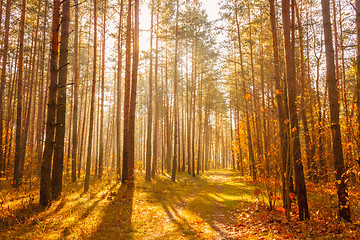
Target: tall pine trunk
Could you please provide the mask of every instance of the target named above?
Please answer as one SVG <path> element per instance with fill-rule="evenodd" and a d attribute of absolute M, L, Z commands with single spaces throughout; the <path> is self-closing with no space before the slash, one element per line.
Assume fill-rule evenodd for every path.
<path fill-rule="evenodd" d="M 27 1 L 23 0 L 22 3 L 20 22 L 19 45 L 18 73 L 17 105 L 16 135 L 15 157 L 14 170 L 14 179 L 13 183 L 16 188 L 18 188 L 21 181 L 22 176 L 21 169 L 21 164 L 24 160 L 25 154 L 24 150 L 22 147 L 22 112 L 23 90 L 23 71 L 24 61 L 23 57 L 24 53 L 24 43 L 25 27 L 26 9 Z"/>
<path fill-rule="evenodd" d="M 9 35 L 10 17 L 11 8 L 12 0 L 7 0 L 6 3 L 6 8 L 5 25 L 4 30 L 5 32 L 3 37 L 4 45 L 2 55 L 2 64 L 0 86 L 0 178 L 3 174 L 4 169 L 5 171 L 6 161 L 3 142 L 3 115 L 4 105 L 3 101 L 5 84 L 6 80 L 6 75 L 7 63 Z M 11 105 L 11 101 L 9 104 Z"/>
<path fill-rule="evenodd" d="M 60 44 L 59 67 L 59 72 L 58 89 L 57 100 L 56 123 L 55 148 L 54 149 L 54 159 L 52 171 L 52 198 L 56 199 L 60 197 L 62 189 L 63 166 L 64 156 L 64 146 L 65 132 L 66 110 L 66 92 L 68 56 L 69 29 L 70 19 L 70 0 L 65 0 L 62 4 L 61 35 Z"/>
<path fill-rule="evenodd" d="M 131 92 L 129 118 L 129 150 L 128 175 L 128 185 L 132 187 L 134 186 L 134 182 L 135 178 L 134 173 L 134 167 L 135 161 L 134 163 L 135 134 L 135 124 L 136 102 L 137 85 L 138 75 L 139 51 L 139 24 L 140 0 L 135 0 L 134 13 L 135 11 L 134 32 L 134 41 L 133 48 L 134 46 L 133 57 L 132 73 Z"/>
<path fill-rule="evenodd" d="M 311 178 L 313 179 L 313 171 L 312 167 L 313 165 L 314 151 L 312 147 L 312 143 L 309 131 L 307 118 L 306 115 L 306 90 L 305 83 L 306 85 L 305 63 L 304 51 L 303 36 L 303 30 L 301 21 L 299 11 L 297 6 L 295 6 L 296 12 L 298 32 L 299 36 L 300 66 L 301 91 L 301 109 L 300 113 L 303 125 L 303 127 L 305 138 L 305 148 L 308 170 Z"/>
<path fill-rule="evenodd" d="M 284 38 L 285 49 L 286 69 L 286 78 L 288 86 L 288 99 L 291 128 L 291 132 L 293 144 L 292 155 L 294 168 L 295 178 L 296 194 L 298 199 L 299 215 L 299 220 L 304 220 L 310 218 L 309 214 L 307 200 L 307 196 L 304 176 L 302 163 L 301 158 L 301 154 L 299 132 L 299 126 L 298 122 L 296 101 L 297 95 L 297 88 L 294 49 L 290 37 L 291 33 L 290 8 L 290 0 L 282 0 L 282 14 L 283 18 Z M 293 38 L 292 41 L 296 41 Z"/>
<path fill-rule="evenodd" d="M 104 6 L 103 7 L 103 20 L 102 39 L 103 37 L 102 44 L 102 62 L 101 83 L 101 106 L 100 127 L 100 134 L 99 157 L 99 161 L 98 178 L 102 178 L 103 173 L 104 161 L 104 138 L 103 134 L 104 122 L 104 105 L 105 91 L 104 93 L 105 87 L 105 60 L 106 40 L 106 21 L 107 1 L 105 0 L 103 2 Z"/>
<path fill-rule="evenodd" d="M 60 0 L 54 0 L 53 13 L 52 32 L 51 36 L 50 67 L 50 85 L 48 95 L 48 105 L 46 127 L 45 143 L 43 156 L 42 161 L 41 169 L 40 192 L 40 202 L 42 206 L 48 206 L 51 202 L 51 170 L 55 129 L 56 125 L 55 121 L 56 105 L 56 96 L 57 84 L 58 68 L 57 64 L 59 51 L 59 35 L 60 13 Z"/>
<path fill-rule="evenodd" d="M 120 173 L 121 168 L 120 164 L 121 160 L 121 128 L 120 130 L 121 124 L 120 118 L 121 112 L 121 86 L 122 58 L 122 39 L 121 30 L 122 26 L 123 4 L 123 0 L 121 0 L 120 5 L 120 15 L 119 20 L 118 39 L 117 48 L 118 52 L 117 79 L 117 92 L 116 115 L 116 172 L 118 177 L 120 177 Z"/>
<path fill-rule="evenodd" d="M 154 112 L 154 122 L 153 153 L 153 158 L 151 172 L 151 177 L 154 178 L 157 171 L 158 155 L 158 144 L 159 138 L 158 140 L 159 128 L 159 111 L 158 80 L 158 41 L 159 11 L 158 6 L 156 6 L 157 15 L 156 32 L 155 54 L 155 58 L 154 77 L 154 103 L 155 107 Z"/>
<path fill-rule="evenodd" d="M 283 105 L 284 104 L 283 97 L 283 90 L 281 85 L 280 72 L 280 64 L 278 42 L 278 36 L 277 27 L 276 12 L 275 7 L 274 0 L 269 0 L 270 12 L 271 30 L 272 28 L 273 46 L 274 70 L 277 106 L 279 126 L 279 133 L 281 149 L 280 148 L 280 153 L 282 164 L 282 177 L 283 193 L 282 191 L 283 199 L 283 203 L 284 207 L 288 210 L 288 215 L 290 208 L 290 199 L 289 194 L 286 194 L 286 189 L 285 172 L 288 159 L 287 154 L 288 144 L 286 136 L 285 115 Z"/>
<path fill-rule="evenodd" d="M 247 96 L 250 96 L 246 93 L 245 74 L 243 61 L 242 48 L 241 35 L 240 30 L 240 26 L 238 18 L 238 13 L 236 8 L 235 13 L 235 15 L 237 31 L 237 36 L 238 44 L 240 59 L 240 66 L 242 81 L 242 85 L 245 103 L 246 125 L 247 130 L 248 150 L 249 158 L 252 177 L 254 182 L 255 181 L 257 180 L 257 172 L 256 168 L 254 155 L 252 141 L 250 125 L 248 105 L 248 100 L 249 100 Z"/>
<path fill-rule="evenodd" d="M 95 91 L 96 87 L 97 67 L 97 0 L 94 0 L 94 31 L 93 62 L 93 66 L 92 87 L 91 95 L 90 108 L 89 133 L 88 140 L 87 152 L 86 169 L 84 185 L 84 192 L 87 192 L 89 188 L 90 178 L 91 163 L 92 153 L 93 131 L 94 127 L 94 117 Z"/>
<path fill-rule="evenodd" d="M 125 55 L 126 53 L 125 60 L 125 78 L 124 101 L 124 121 L 123 129 L 124 127 L 123 136 L 123 160 L 122 179 L 122 183 L 127 184 L 129 180 L 129 165 L 130 160 L 129 143 L 130 145 L 129 138 L 129 126 L 130 104 L 130 91 L 131 85 L 130 87 L 131 79 L 131 31 L 132 19 L 131 15 L 132 11 L 132 0 L 129 0 L 128 3 L 127 21 L 126 34 L 126 50 Z"/>
<path fill-rule="evenodd" d="M 153 48 L 152 50 L 153 32 L 153 17 L 154 5 L 154 1 L 152 1 L 151 19 L 150 40 L 150 50 L 149 78 L 149 87 L 148 106 L 148 110 L 147 127 L 147 131 L 146 152 L 146 170 L 145 179 L 147 180 L 151 180 L 151 170 L 152 150 L 152 117 L 152 110 L 153 88 L 152 76 L 153 68 L 153 59 L 152 54 Z"/>
<path fill-rule="evenodd" d="M 78 137 L 78 98 L 79 76 L 80 71 L 79 67 L 79 22 L 79 11 L 78 0 L 74 0 L 75 8 L 75 15 L 74 38 L 74 61 L 73 65 L 74 77 L 74 88 L 73 111 L 73 116 L 72 149 L 72 165 L 71 170 L 72 182 L 76 181 L 77 150 L 78 142 L 77 143 Z"/>
<path fill-rule="evenodd" d="M 178 28 L 179 8 L 179 0 L 177 0 L 176 3 L 176 14 L 175 41 L 175 52 L 174 73 L 174 101 L 173 105 L 174 115 L 174 143 L 172 167 L 172 173 L 171 177 L 172 181 L 175 181 L 176 177 L 177 167 L 177 139 L 178 141 L 177 135 L 178 131 L 176 122 L 178 121 L 177 110 L 177 85 L 178 63 Z"/>
<path fill-rule="evenodd" d="M 332 138 L 332 147 L 334 160 L 334 164 L 336 171 L 336 182 L 339 204 L 339 216 L 347 221 L 350 221 L 350 209 L 346 179 L 345 169 L 342 146 L 340 125 L 339 120 L 339 109 L 340 111 L 339 100 L 338 79 L 336 79 L 335 72 L 334 54 L 334 50 L 332 40 L 332 35 L 330 15 L 330 7 L 329 0 L 322 0 L 322 12 L 324 33 L 325 43 L 326 65 L 326 77 L 328 89 L 329 102 L 330 106 L 330 114 Z"/>

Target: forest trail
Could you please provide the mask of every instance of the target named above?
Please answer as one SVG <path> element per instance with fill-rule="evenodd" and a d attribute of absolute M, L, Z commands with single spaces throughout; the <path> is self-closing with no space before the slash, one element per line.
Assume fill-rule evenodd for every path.
<path fill-rule="evenodd" d="M 133 194 L 128 190 L 119 193 L 113 203 L 107 211 L 110 214 L 106 215 L 96 231 L 92 236 L 92 239 L 232 239 L 236 235 L 234 215 L 235 207 L 247 205 L 253 201 L 253 188 L 238 182 L 235 172 L 223 170 L 221 171 L 212 171 L 194 178 L 187 174 L 180 174 L 176 183 L 172 183 L 168 178 L 162 177 L 148 183 L 142 181 L 138 183 Z M 131 218 L 129 212 L 126 210 L 132 204 Z M 120 208 L 120 215 L 116 216 L 111 213 L 118 212 Z"/>
<path fill-rule="evenodd" d="M 239 238 L 239 233 L 236 227 L 235 212 L 254 204 L 253 186 L 244 182 L 235 172 L 228 170 L 220 170 L 204 173 L 194 178 L 186 173 L 179 174 L 176 183 L 171 182 L 170 176 L 164 175 L 159 176 L 150 182 L 145 182 L 139 173 L 134 191 L 106 178 L 102 180 L 92 179 L 90 192 L 82 195 L 80 182 L 65 186 L 62 199 L 53 203 L 51 207 L 43 210 L 38 207 L 36 191 L 30 201 L 23 199 L 9 201 L 8 206 L 2 205 L 3 212 L 0 217 L 0 239 L 28 239 L 32 238 L 53 239 L 230 239 Z"/>
<path fill-rule="evenodd" d="M 293 205 L 294 210 L 291 214 L 291 219 L 287 220 L 281 209 L 281 200 L 277 201 L 277 206 L 272 210 L 268 209 L 265 191 L 258 190 L 249 177 L 240 177 L 238 173 L 230 170 L 213 170 L 194 177 L 186 173 L 178 173 L 176 183 L 172 182 L 170 176 L 164 174 L 160 174 L 150 182 L 145 182 L 143 173 L 137 172 L 136 184 L 134 189 L 130 189 L 106 176 L 101 180 L 94 176 L 90 180 L 91 186 L 88 193 L 83 193 L 83 180 L 65 185 L 61 199 L 54 201 L 50 207 L 44 209 L 39 206 L 38 181 L 33 181 L 31 185 L 27 183 L 18 190 L 14 190 L 8 182 L 0 182 L 0 239 L 107 239 L 142 240 L 197 239 L 313 239 L 317 236 L 332 239 L 360 239 L 358 222 L 346 225 L 342 222 L 333 221 L 336 211 L 336 204 L 332 201 L 336 188 L 312 186 L 309 195 L 310 209 L 321 209 L 325 214 L 320 211 L 314 212 L 310 220 L 303 222 L 298 221 L 295 203 Z M 353 202 L 354 210 L 358 206 Z M 258 183 L 257 187 L 262 188 Z"/>

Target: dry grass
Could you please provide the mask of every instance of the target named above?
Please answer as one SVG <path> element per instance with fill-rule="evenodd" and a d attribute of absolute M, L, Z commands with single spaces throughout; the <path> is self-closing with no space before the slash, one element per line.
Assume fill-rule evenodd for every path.
<path fill-rule="evenodd" d="M 30 186 L 29 182 L 18 190 L 14 190 L 6 180 L 1 181 L 0 204 L 0 239 L 250 239 L 273 239 L 284 238 L 297 239 L 326 238 L 330 239 L 345 238 L 351 238 L 356 239 L 356 231 L 360 231 L 355 220 L 359 218 L 359 194 L 355 194 L 358 189 L 352 189 L 351 194 L 354 223 L 344 223 L 336 221 L 336 200 L 334 190 L 331 186 L 319 185 L 309 185 L 309 205 L 313 220 L 301 223 L 296 220 L 296 209 L 289 221 L 285 219 L 282 213 L 276 210 L 270 211 L 253 195 L 255 187 L 247 179 L 239 177 L 231 170 L 205 172 L 202 176 L 194 178 L 186 174 L 179 174 L 176 183 L 172 183 L 168 175 L 160 175 L 152 182 L 145 182 L 142 174 L 138 173 L 135 189 L 130 189 L 106 177 L 102 180 L 91 178 L 90 192 L 83 194 L 83 180 L 76 183 L 67 183 L 64 187 L 62 198 L 47 208 L 41 208 L 38 203 L 38 183 L 35 179 Z"/>

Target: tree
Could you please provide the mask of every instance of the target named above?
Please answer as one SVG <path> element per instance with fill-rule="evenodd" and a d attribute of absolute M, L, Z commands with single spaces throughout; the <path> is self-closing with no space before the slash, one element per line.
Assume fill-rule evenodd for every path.
<path fill-rule="evenodd" d="M 125 69 L 125 78 L 124 101 L 124 115 L 123 130 L 124 128 L 123 135 L 123 162 L 122 179 L 122 183 L 127 184 L 129 183 L 130 178 L 129 174 L 130 170 L 130 146 L 129 131 L 130 109 L 130 101 L 131 65 L 131 32 L 132 18 L 131 16 L 132 0 L 128 0 L 128 5 L 127 19 L 126 36 Z"/>
<path fill-rule="evenodd" d="M 134 169 L 135 161 L 134 157 L 135 137 L 135 125 L 136 103 L 137 85 L 138 75 L 139 53 L 139 22 L 140 4 L 140 0 L 135 0 L 135 5 L 134 9 L 135 13 L 134 30 L 134 44 L 133 59 L 132 74 L 131 97 L 130 101 L 129 130 L 129 149 L 130 157 L 129 155 L 128 176 L 128 185 L 133 187 L 135 183 Z"/>
<path fill-rule="evenodd" d="M 296 193 L 298 199 L 299 215 L 299 220 L 304 220 L 310 218 L 308 209 L 306 188 L 305 181 L 301 159 L 301 153 L 299 133 L 299 127 L 297 115 L 297 111 L 296 100 L 297 94 L 296 86 L 297 88 L 296 77 L 295 60 L 294 49 L 290 39 L 291 32 L 291 28 L 290 24 L 294 24 L 294 13 L 292 21 L 290 18 L 290 0 L 282 0 L 282 14 L 283 20 L 284 38 L 286 66 L 286 78 L 288 86 L 289 111 L 291 127 L 291 136 L 293 144 L 292 155 L 293 160 L 295 177 Z M 294 37 L 292 41 L 295 41 Z"/>
<path fill-rule="evenodd" d="M 154 83 L 154 98 L 155 96 L 154 102 L 155 100 L 154 119 L 153 150 L 153 158 L 151 172 L 151 177 L 154 178 L 157 170 L 158 156 L 158 142 L 159 120 L 159 105 L 158 84 L 158 74 L 159 50 L 158 46 L 159 40 L 158 41 L 159 19 L 159 8 L 158 3 L 156 7 L 157 17 L 156 16 L 157 21 L 156 26 L 156 39 L 155 56 Z"/>
<path fill-rule="evenodd" d="M 101 106 L 100 127 L 100 136 L 99 157 L 99 167 L 98 178 L 102 178 L 103 173 L 104 157 L 104 141 L 103 137 L 104 117 L 104 97 L 105 91 L 104 93 L 105 83 L 105 63 L 106 35 L 106 16 L 107 6 L 107 2 L 106 0 L 102 3 L 104 4 L 103 9 L 103 24 L 102 35 L 103 33 L 102 39 L 103 37 L 102 44 L 102 62 L 101 83 Z"/>
<path fill-rule="evenodd" d="M 3 174 L 3 170 L 5 169 L 5 163 L 6 159 L 4 158 L 5 154 L 4 152 L 3 137 L 3 127 L 4 129 L 3 120 L 3 115 L 4 107 L 3 100 L 5 84 L 6 80 L 7 59 L 8 55 L 9 35 L 10 16 L 11 10 L 12 0 L 7 0 L 6 3 L 6 10 L 4 31 L 4 47 L 2 50 L 2 66 L 1 70 L 0 91 L 0 178 Z"/>
<path fill-rule="evenodd" d="M 284 104 L 283 97 L 283 90 L 281 86 L 280 73 L 279 51 L 278 44 L 278 37 L 276 16 L 276 12 L 275 7 L 274 0 L 269 0 L 270 12 L 271 30 L 272 28 L 273 46 L 274 70 L 275 83 L 276 93 L 277 109 L 278 113 L 279 129 L 279 133 L 281 149 L 280 154 L 282 162 L 282 169 L 283 199 L 283 205 L 287 210 L 288 218 L 290 213 L 290 198 L 289 194 L 286 190 L 285 170 L 287 163 L 287 153 L 288 143 L 286 139 L 286 134 L 285 117 L 283 105 Z"/>
<path fill-rule="evenodd" d="M 357 108 L 358 106 L 357 121 L 359 124 L 360 120 L 360 0 L 356 0 L 355 2 L 356 18 L 356 29 L 357 43 L 356 47 L 357 53 L 356 65 L 357 69 L 357 73 L 356 77 L 357 83 Z M 360 123 L 358 126 L 358 137 L 360 140 Z M 360 141 L 358 141 L 358 152 L 360 152 Z M 360 157 L 357 161 L 360 166 Z"/>
<path fill-rule="evenodd" d="M 332 32 L 331 28 L 330 11 L 329 0 L 321 0 L 322 8 L 322 13 L 324 33 L 325 43 L 326 65 L 326 77 L 328 89 L 328 93 L 330 108 L 330 114 L 332 138 L 332 147 L 334 160 L 334 164 L 336 171 L 336 182 L 338 197 L 339 216 L 347 221 L 350 221 L 350 205 L 346 181 L 345 167 L 344 162 L 342 146 L 340 125 L 339 120 L 339 93 L 337 79 L 335 75 L 334 50 L 332 40 Z"/>
<path fill-rule="evenodd" d="M 150 57 L 149 74 L 149 86 L 148 107 L 148 111 L 147 132 L 146 153 L 146 172 L 145 177 L 147 181 L 151 180 L 151 173 L 152 147 L 151 149 L 152 143 L 152 121 L 153 115 L 152 117 L 152 113 L 153 85 L 152 79 L 153 67 L 153 58 L 152 54 L 153 50 L 152 48 L 153 36 L 153 28 L 154 6 L 154 1 L 152 1 L 151 12 L 151 19 L 150 40 L 150 54 L 149 59 Z"/>
<path fill-rule="evenodd" d="M 74 22 L 75 20 L 74 33 L 74 61 L 73 65 L 74 71 L 73 69 L 74 75 L 74 85 L 73 114 L 73 118 L 72 147 L 72 166 L 71 170 L 72 182 L 76 182 L 76 169 L 78 141 L 78 134 L 77 136 L 78 128 L 78 98 L 79 76 L 79 40 L 79 6 L 78 0 L 74 0 L 75 8 L 75 17 Z"/>
<path fill-rule="evenodd" d="M 241 39 L 240 26 L 238 16 L 238 10 L 237 5 L 235 5 L 236 9 L 235 10 L 235 16 L 237 35 L 238 44 L 240 59 L 240 69 L 242 80 L 242 88 L 245 101 L 246 124 L 247 131 L 248 147 L 249 160 L 250 160 L 253 181 L 257 180 L 256 166 L 255 161 L 253 149 L 251 132 L 250 125 L 248 105 L 251 95 L 247 93 L 246 92 L 246 84 L 244 65 L 243 61 L 242 44 Z"/>
<path fill-rule="evenodd" d="M 52 189 L 52 198 L 56 199 L 60 197 L 62 189 L 62 185 L 64 153 L 65 126 L 66 112 L 66 92 L 68 56 L 69 33 L 70 17 L 70 0 L 66 0 L 62 3 L 61 26 L 60 53 L 59 60 L 59 79 L 57 87 L 58 87 L 57 103 L 56 120 L 56 130 L 55 141 L 54 156 L 52 172 L 52 181 L 51 185 Z"/>
<path fill-rule="evenodd" d="M 117 106 L 116 121 L 116 135 L 117 139 L 116 144 L 116 168 L 117 176 L 120 176 L 120 171 L 121 165 L 120 167 L 121 153 L 121 130 L 120 128 L 121 124 L 120 120 L 121 114 L 121 81 L 122 59 L 122 36 L 121 31 L 122 27 L 123 7 L 123 0 L 121 0 L 120 5 L 119 30 L 118 28 L 118 41 L 117 48 L 118 52 L 117 73 L 117 103 L 116 108 Z"/>
<path fill-rule="evenodd" d="M 176 181 L 177 163 L 177 145 L 178 147 L 177 140 L 177 126 L 176 122 L 178 121 L 177 112 L 177 85 L 178 63 L 178 38 L 179 32 L 178 28 L 179 8 L 179 0 L 177 0 L 176 3 L 176 13 L 175 40 L 175 52 L 174 73 L 174 101 L 173 105 L 174 115 L 174 148 L 172 164 L 172 173 L 171 177 L 172 181 Z"/>
<path fill-rule="evenodd" d="M 96 84 L 97 60 L 97 0 L 94 0 L 94 30 L 93 63 L 93 67 L 92 86 L 90 112 L 89 130 L 88 143 L 87 153 L 86 170 L 84 185 L 84 192 L 87 192 L 89 190 L 90 176 L 91 161 L 92 151 L 93 131 L 94 125 L 94 115 L 95 93 Z"/>
<path fill-rule="evenodd" d="M 57 83 L 58 69 L 57 65 L 59 50 L 59 35 L 60 13 L 60 0 L 54 0 L 53 9 L 51 42 L 50 67 L 50 83 L 48 97 L 48 105 L 46 127 L 45 143 L 43 156 L 42 161 L 41 169 L 40 190 L 40 202 L 42 206 L 48 206 L 51 202 L 51 170 L 53 150 L 53 144 L 55 132 L 56 122 L 55 124 L 56 104 L 56 95 Z"/>
<path fill-rule="evenodd" d="M 26 9 L 27 1 L 23 0 L 22 3 L 20 22 L 19 41 L 19 46 L 18 73 L 17 80 L 18 78 L 17 101 L 17 109 L 16 132 L 16 140 L 15 155 L 14 172 L 14 176 L 13 185 L 18 188 L 22 180 L 22 172 L 20 166 L 24 160 L 25 154 L 24 149 L 22 146 L 22 112 L 23 90 L 23 78 L 24 56 L 24 41 L 25 29 Z"/>

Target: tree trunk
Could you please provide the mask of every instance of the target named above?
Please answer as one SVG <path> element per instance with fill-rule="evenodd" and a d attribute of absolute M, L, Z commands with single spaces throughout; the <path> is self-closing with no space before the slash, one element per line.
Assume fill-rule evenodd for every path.
<path fill-rule="evenodd" d="M 56 121 L 56 133 L 55 138 L 54 159 L 52 171 L 52 198 L 56 199 L 60 197 L 62 189 L 62 185 L 64 153 L 65 126 L 66 116 L 66 92 L 67 76 L 68 54 L 69 27 L 70 21 L 70 0 L 65 0 L 62 4 L 61 35 L 60 44 L 59 67 L 59 73 L 57 102 Z"/>
<path fill-rule="evenodd" d="M 171 178 L 174 182 L 176 178 L 177 164 L 177 143 L 177 132 L 178 134 L 177 123 L 178 119 L 177 114 L 177 85 L 178 63 L 178 28 L 179 8 L 179 0 L 177 0 L 176 3 L 176 14 L 175 41 L 175 52 L 174 73 L 174 104 L 173 108 L 174 112 L 174 149 L 172 165 L 172 174 Z"/>
<path fill-rule="evenodd" d="M 116 106 L 117 104 L 116 125 L 116 132 L 117 130 L 116 137 L 116 155 L 117 153 L 116 160 L 116 172 L 118 177 L 120 177 L 121 171 L 121 165 L 120 167 L 121 161 L 121 122 L 120 118 L 121 112 L 121 83 L 122 61 L 122 36 L 121 32 L 122 26 L 123 4 L 123 0 L 121 0 L 120 5 L 119 30 L 118 28 L 118 43 L 117 47 L 118 52 L 117 79 L 117 101 Z"/>
<path fill-rule="evenodd" d="M 285 49 L 286 65 L 286 76 L 288 87 L 289 109 L 291 128 L 291 132 L 293 144 L 292 154 L 294 167 L 295 176 L 296 194 L 298 199 L 299 215 L 299 220 L 304 220 L 310 218 L 309 214 L 307 202 L 307 196 L 303 168 L 301 160 L 301 154 L 299 132 L 299 127 L 297 115 L 297 111 L 296 100 L 297 96 L 296 85 L 296 75 L 294 50 L 290 38 L 291 31 L 290 10 L 290 0 L 282 0 L 282 9 L 283 18 L 284 38 Z M 291 39 L 294 41 L 296 39 Z M 294 15 L 293 18 L 294 21 Z"/>
<path fill-rule="evenodd" d="M 329 0 L 322 0 L 322 12 L 324 32 L 325 43 L 326 63 L 326 75 L 330 108 L 331 127 L 332 137 L 332 146 L 334 161 L 336 172 L 336 183 L 338 195 L 339 205 L 339 216 L 346 220 L 346 221 L 350 221 L 350 207 L 347 188 L 344 163 L 342 146 L 340 125 L 339 120 L 339 99 L 338 80 L 335 75 L 334 52 L 332 40 L 332 35 L 330 15 L 330 7 Z"/>
<path fill-rule="evenodd" d="M 124 103 L 124 127 L 123 125 L 124 130 L 123 135 L 123 164 L 122 179 L 122 183 L 127 184 L 130 178 L 129 173 L 130 156 L 129 147 L 129 126 L 130 104 L 130 100 L 131 66 L 131 35 L 132 19 L 131 15 L 132 11 L 132 0 L 129 0 L 128 3 L 127 21 L 126 36 L 126 46 L 125 69 L 125 80 Z"/>
<path fill-rule="evenodd" d="M 138 73 L 139 51 L 139 10 L 140 0 L 135 0 L 135 5 L 134 10 L 135 14 L 134 37 L 134 42 L 133 47 L 134 45 L 133 58 L 132 74 L 131 91 L 130 107 L 129 124 L 129 159 L 128 164 L 129 162 L 128 169 L 128 185 L 132 187 L 134 186 L 134 153 L 135 141 L 134 143 L 135 135 L 135 123 L 136 99 L 137 87 Z"/>
<path fill-rule="evenodd" d="M 104 138 L 103 134 L 104 122 L 104 97 L 105 91 L 104 93 L 105 75 L 105 63 L 106 35 L 106 16 L 107 6 L 107 2 L 106 0 L 102 3 L 104 4 L 103 9 L 103 28 L 102 35 L 103 33 L 102 39 L 103 37 L 102 44 L 102 60 L 101 91 L 101 106 L 100 127 L 100 136 L 99 157 L 99 161 L 98 178 L 102 178 L 103 173 L 104 159 Z"/>
<path fill-rule="evenodd" d="M 75 15 L 74 38 L 74 61 L 73 65 L 74 77 L 74 83 L 73 116 L 73 122 L 72 143 L 73 141 L 72 147 L 73 145 L 72 152 L 72 168 L 71 174 L 72 178 L 72 182 L 76 182 L 77 148 L 78 144 L 77 140 L 78 136 L 77 134 L 78 130 L 78 94 L 80 66 L 79 65 L 79 34 L 78 30 L 79 26 L 79 11 L 78 0 L 74 0 L 75 8 Z"/>
<path fill-rule="evenodd" d="M 59 35 L 60 13 L 60 0 L 54 0 L 53 12 L 52 33 L 51 38 L 50 73 L 51 77 L 50 80 L 50 84 L 48 96 L 48 103 L 45 144 L 41 168 L 40 193 L 40 202 L 42 206 L 48 206 L 51 202 L 51 170 L 53 150 L 53 145 L 56 123 L 55 125 L 56 102 L 57 77 L 58 73 L 58 69 L 57 65 L 59 50 Z"/>
<path fill-rule="evenodd" d="M 154 116 L 154 125 L 153 152 L 153 158 L 151 172 L 151 177 L 154 178 L 157 171 L 158 155 L 158 141 L 159 141 L 158 137 L 159 129 L 159 102 L 158 97 L 159 99 L 158 92 L 158 36 L 159 16 L 159 11 L 158 6 L 156 6 L 157 16 L 156 30 L 155 57 L 155 64 L 154 75 L 155 73 L 154 80 L 154 91 L 155 89 L 154 98 L 155 107 Z"/>
<path fill-rule="evenodd" d="M 2 67 L 1 72 L 0 93 L 0 178 L 3 174 L 5 169 L 5 163 L 6 159 L 4 158 L 5 154 L 4 152 L 3 137 L 3 116 L 4 106 L 3 102 L 5 85 L 6 81 L 6 73 L 7 63 L 9 36 L 10 16 L 11 10 L 12 0 L 7 0 L 6 3 L 6 8 L 5 25 L 4 29 L 5 32 L 3 38 L 4 36 L 3 42 L 4 40 L 4 46 L 2 54 Z"/>
<path fill-rule="evenodd" d="M 283 99 L 283 90 L 281 86 L 280 68 L 280 64 L 278 44 L 277 22 L 276 17 L 276 12 L 275 7 L 274 0 L 269 0 L 270 12 L 270 17 L 272 33 L 273 41 L 273 49 L 274 67 L 276 95 L 278 115 L 279 127 L 279 133 L 281 149 L 280 152 L 282 163 L 282 172 L 283 198 L 283 205 L 288 211 L 287 213 L 289 214 L 290 207 L 289 202 L 290 204 L 290 199 L 289 194 L 286 194 L 286 189 L 285 172 L 288 159 L 287 156 L 288 143 L 286 139 L 285 115 L 283 107 L 284 102 Z"/>
<path fill-rule="evenodd" d="M 357 71 L 356 78 L 357 84 L 356 88 L 357 92 L 357 104 L 358 110 L 357 114 L 358 130 L 358 139 L 360 139 L 360 113 L 360 0 L 355 0 L 356 16 L 356 31 L 357 43 L 356 47 L 357 53 L 356 63 Z M 360 141 L 358 141 L 358 147 L 357 145 L 358 150 L 358 154 L 360 154 Z M 357 160 L 360 165 L 360 157 L 359 155 Z"/>
<path fill-rule="evenodd" d="M 201 168 L 201 148 L 202 130 L 202 77 L 200 77 L 200 93 L 198 105 L 199 105 L 198 108 L 199 119 L 198 128 L 198 151 L 197 156 L 198 154 L 197 161 L 197 175 L 199 175 L 199 172 Z"/>
<path fill-rule="evenodd" d="M 97 0 L 94 0 L 94 34 L 93 65 L 92 87 L 92 90 L 90 106 L 90 112 L 89 131 L 87 151 L 86 171 L 84 185 L 84 192 L 87 192 L 89 188 L 90 176 L 91 165 L 92 149 L 93 132 L 94 124 L 94 115 L 95 93 L 96 86 L 97 58 Z"/>
<path fill-rule="evenodd" d="M 152 109 L 153 89 L 152 74 L 153 68 L 152 70 L 153 62 L 152 51 L 153 51 L 152 47 L 153 35 L 153 21 L 154 1 L 152 1 L 151 18 L 150 40 L 150 52 L 149 79 L 149 88 L 148 105 L 148 109 L 147 128 L 147 132 L 146 153 L 146 171 L 145 178 L 147 181 L 151 180 L 151 173 L 152 147 L 151 149 L 152 141 Z"/>
<path fill-rule="evenodd" d="M 20 166 L 22 161 L 24 161 L 24 155 L 25 153 L 22 147 L 22 112 L 23 90 L 23 69 L 24 61 L 23 57 L 24 53 L 24 43 L 25 27 L 26 9 L 27 1 L 23 0 L 22 5 L 20 21 L 19 40 L 19 49 L 18 72 L 18 78 L 17 101 L 17 109 L 16 132 L 16 143 L 15 152 L 14 175 L 14 179 L 13 183 L 16 188 L 18 188 L 22 180 L 22 175 Z"/>
<path fill-rule="evenodd" d="M 86 146 L 86 140 L 85 142 L 86 136 L 86 135 L 85 131 L 87 123 L 88 107 L 87 108 L 88 102 L 88 87 L 87 85 L 89 81 L 89 64 L 90 58 L 88 57 L 87 61 L 87 65 L 85 83 L 83 87 L 84 89 L 85 87 L 85 102 L 83 103 L 84 109 L 81 133 L 81 139 L 79 148 L 79 152 L 78 171 L 78 178 L 82 177 L 81 176 L 82 163 L 83 153 L 84 151 L 85 153 L 84 146 Z M 88 45 L 88 51 L 87 55 L 90 56 L 90 45 Z M 89 34 L 89 38 L 91 35 L 92 34 Z M 90 43 L 90 38 L 89 41 Z"/>
<path fill-rule="evenodd" d="M 314 178 L 313 173 L 313 168 L 312 170 L 313 163 L 312 163 L 314 156 L 314 152 L 312 148 L 312 142 L 310 136 L 307 119 L 306 114 L 306 90 L 305 86 L 306 82 L 305 65 L 304 51 L 303 40 L 303 32 L 299 11 L 297 6 L 295 6 L 296 12 L 298 31 L 299 36 L 300 66 L 301 91 L 301 112 L 300 110 L 301 117 L 303 124 L 305 139 L 305 148 L 308 170 L 310 175 L 312 179 Z"/>
<path fill-rule="evenodd" d="M 238 42 L 239 46 L 240 62 L 242 81 L 242 86 L 244 95 L 245 103 L 246 124 L 247 128 L 248 149 L 249 153 L 249 158 L 251 169 L 253 180 L 254 181 L 258 180 L 257 179 L 257 174 L 253 149 L 252 142 L 251 132 L 250 128 L 250 124 L 248 106 L 248 99 L 246 99 L 248 94 L 246 94 L 245 75 L 243 60 L 241 44 L 241 40 L 240 27 L 238 19 L 238 14 L 237 10 L 235 10 L 235 14 L 237 31 Z"/>
<path fill-rule="evenodd" d="M 166 91 L 165 102 L 166 106 L 165 107 L 165 114 L 166 134 L 166 156 L 165 163 L 166 171 L 170 173 L 171 167 L 171 157 L 172 153 L 171 144 L 171 125 L 170 112 L 171 114 L 170 105 L 168 85 L 168 52 L 166 49 L 165 64 L 165 87 Z M 167 41 L 165 44 L 167 48 Z"/>
<path fill-rule="evenodd" d="M 193 44 L 192 63 L 192 92 L 191 97 L 192 95 L 191 102 L 192 110 L 190 113 L 192 120 L 192 134 L 191 136 L 192 140 L 191 145 L 191 150 L 192 172 L 192 176 L 195 177 L 195 138 L 196 128 L 195 130 L 196 122 L 196 116 L 195 118 L 196 112 L 196 90 L 197 70 L 197 58 L 196 54 L 197 48 L 197 36 L 195 36 L 195 43 Z"/>

